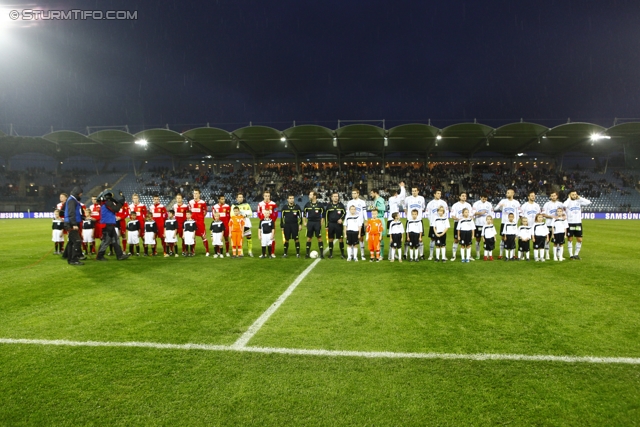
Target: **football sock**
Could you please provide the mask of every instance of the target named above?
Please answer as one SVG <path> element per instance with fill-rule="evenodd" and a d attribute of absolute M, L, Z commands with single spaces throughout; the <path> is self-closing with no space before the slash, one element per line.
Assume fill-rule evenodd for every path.
<path fill-rule="evenodd" d="M 364 241 L 363 241 L 361 242 L 360 243 L 360 249 L 361 257 L 364 257 L 364 251 L 365 253 L 364 246 Z"/>
<path fill-rule="evenodd" d="M 284 254 L 287 254 L 288 253 L 289 241 L 287 241 L 289 240 L 285 241 L 283 246 L 284 250 Z"/>
<path fill-rule="evenodd" d="M 248 235 L 247 240 L 247 245 L 248 253 L 252 253 L 253 246 L 253 242 L 250 235 L 249 237 Z"/>
<path fill-rule="evenodd" d="M 58 252 L 58 246 L 59 248 L 58 242 L 54 242 L 54 252 Z"/>
<path fill-rule="evenodd" d="M 144 254 L 148 255 L 148 245 L 144 245 Z"/>
<path fill-rule="evenodd" d="M 163 249 L 163 253 L 166 253 L 167 252 L 166 243 L 163 237 L 161 240 L 161 244 Z"/>
<path fill-rule="evenodd" d="M 441 258 L 442 260 L 446 260 L 446 247 L 439 248 L 441 249 Z"/>
<path fill-rule="evenodd" d="M 329 250 L 329 255 L 332 255 L 333 253 L 334 244 L 333 240 L 330 240 L 328 244 Z"/>
<path fill-rule="evenodd" d="M 392 247 L 391 246 L 389 253 L 389 259 L 392 260 L 394 259 L 394 255 L 395 249 Z"/>
<path fill-rule="evenodd" d="M 124 239 L 123 237 L 122 242 L 122 248 L 123 252 L 126 251 L 127 243 L 127 239 Z"/>
<path fill-rule="evenodd" d="M 574 256 L 578 256 L 581 249 L 582 243 L 583 242 L 576 242 L 575 250 L 574 255 Z"/>
<path fill-rule="evenodd" d="M 207 240 L 205 239 L 203 239 L 203 244 L 207 253 L 209 252 L 209 245 Z M 191 248 L 192 253 L 195 245 L 188 245 L 191 247 Z"/>
<path fill-rule="evenodd" d="M 324 255 L 323 250 L 323 241 L 318 241 L 319 255 L 321 257 L 325 256 Z"/>
<path fill-rule="evenodd" d="M 530 258 L 530 252 L 526 252 L 526 256 L 525 254 L 527 260 L 531 259 Z"/>
<path fill-rule="evenodd" d="M 419 245 L 418 250 L 420 258 L 421 257 L 423 256 L 424 252 L 424 246 L 422 242 L 420 242 Z"/>
<path fill-rule="evenodd" d="M 275 247 L 276 243 L 275 238 L 272 242 L 271 247 L 271 253 L 275 253 Z"/>
<path fill-rule="evenodd" d="M 306 254 L 309 255 L 311 246 L 311 242 L 307 242 L 306 245 Z"/>
<path fill-rule="evenodd" d="M 381 236 L 380 246 L 379 255 L 379 257 L 383 257 L 384 255 L 384 238 L 383 240 Z"/>
<path fill-rule="evenodd" d="M 569 257 L 573 257 L 573 244 L 572 242 L 568 242 L 568 251 Z"/>
<path fill-rule="evenodd" d="M 95 243 L 91 243 L 90 248 L 91 246 L 91 253 L 95 254 L 96 250 L 95 249 Z"/>
<path fill-rule="evenodd" d="M 480 243 L 478 242 L 476 242 L 475 247 L 475 252 L 477 257 L 480 257 Z"/>
<path fill-rule="evenodd" d="M 131 244 L 129 246 L 129 251 L 130 253 L 134 253 L 133 246 L 135 245 Z"/>
<path fill-rule="evenodd" d="M 262 255 L 265 256 L 266 256 L 266 246 L 262 246 Z"/>
<path fill-rule="evenodd" d="M 229 251 L 229 242 L 227 239 L 225 242 L 225 247 L 227 254 Z"/>
<path fill-rule="evenodd" d="M 342 256 L 344 256 L 344 242 L 342 241 L 340 241 L 339 244 L 340 251 Z"/>
<path fill-rule="evenodd" d="M 471 258 L 471 248 L 470 246 L 466 248 L 467 253 L 466 258 L 467 260 Z"/>
<path fill-rule="evenodd" d="M 433 240 L 431 240 L 430 244 L 429 248 L 430 246 L 430 256 L 429 256 L 430 258 L 433 257 L 434 250 L 435 246 L 435 241 Z"/>
<path fill-rule="evenodd" d="M 458 246 L 458 245 L 459 244 L 454 242 L 452 246 L 452 257 L 455 258 L 456 258 L 456 254 Z M 463 252 L 461 252 L 461 258 L 465 259 L 464 258 Z"/>
<path fill-rule="evenodd" d="M 440 251 L 438 247 L 436 250 L 436 260 L 440 260 Z"/>
<path fill-rule="evenodd" d="M 296 254 L 299 255 L 300 253 L 300 245 L 299 241 L 297 241 L 295 242 Z"/>
<path fill-rule="evenodd" d="M 501 240 L 500 245 L 500 256 L 503 256 L 504 252 L 504 241 Z"/>

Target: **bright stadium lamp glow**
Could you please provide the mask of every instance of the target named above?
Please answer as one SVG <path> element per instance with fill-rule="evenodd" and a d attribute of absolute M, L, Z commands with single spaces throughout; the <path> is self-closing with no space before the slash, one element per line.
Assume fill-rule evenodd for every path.
<path fill-rule="evenodd" d="M 442 141 L 442 137 L 439 133 L 436 137 L 436 140 L 440 141 L 441 139 Z"/>
<path fill-rule="evenodd" d="M 148 142 L 147 140 L 143 138 L 144 139 L 139 139 L 135 141 L 135 143 L 136 145 L 147 146 Z"/>
<path fill-rule="evenodd" d="M 280 139 L 281 142 L 286 142 L 286 137 L 284 136 L 283 135 Z"/>
<path fill-rule="evenodd" d="M 590 136 L 591 141 L 598 141 L 604 139 L 611 139 L 611 137 L 607 135 L 596 133 L 592 133 Z"/>
<path fill-rule="evenodd" d="M 521 157 L 525 155 L 525 153 L 517 153 L 516 155 L 519 157 Z"/>

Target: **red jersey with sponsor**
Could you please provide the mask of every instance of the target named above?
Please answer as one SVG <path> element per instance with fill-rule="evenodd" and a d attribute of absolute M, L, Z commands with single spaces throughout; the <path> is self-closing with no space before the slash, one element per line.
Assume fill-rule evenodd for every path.
<path fill-rule="evenodd" d="M 204 220 L 207 212 L 207 205 L 205 201 L 201 199 L 197 201 L 193 199 L 189 201 L 189 206 L 192 213 L 192 219 L 197 223 L 204 224 Z"/>
<path fill-rule="evenodd" d="M 166 207 L 159 203 L 151 205 L 150 209 L 153 219 L 156 223 L 159 230 L 164 228 L 164 223 L 168 216 Z"/>
<path fill-rule="evenodd" d="M 138 220 L 140 223 L 144 223 L 146 217 L 147 211 L 147 206 L 141 203 L 134 204 L 136 203 L 132 203 L 130 206 L 130 213 L 135 212 Z"/>
<path fill-rule="evenodd" d="M 91 218 L 95 220 L 95 224 L 99 224 L 101 215 L 100 210 L 101 210 L 101 206 L 99 203 L 95 203 L 90 206 L 90 208 Z"/>
<path fill-rule="evenodd" d="M 231 216 L 231 210 L 230 205 L 226 204 L 221 205 L 218 203 L 219 204 L 215 204 L 212 208 L 212 212 L 218 212 L 220 215 L 220 220 L 225 224 L 225 228 L 228 228 L 228 226 Z"/>
<path fill-rule="evenodd" d="M 186 218 L 186 212 L 190 209 L 189 204 L 182 202 L 184 203 L 180 205 L 176 204 L 175 203 L 173 209 L 175 213 L 175 218 L 179 224 L 179 228 L 183 228 L 182 227 Z"/>
<path fill-rule="evenodd" d="M 64 213 L 63 209 L 66 203 L 61 202 L 56 205 L 56 209 L 60 210 L 63 214 L 62 216 L 64 217 Z"/>
<path fill-rule="evenodd" d="M 265 218 L 263 212 L 265 210 L 268 208 L 271 212 L 270 216 L 273 221 L 277 221 L 278 215 L 276 209 L 277 209 L 277 205 L 275 202 L 271 201 L 268 203 L 266 203 L 263 201 L 259 203 L 257 211 L 258 216 L 261 220 Z"/>
<path fill-rule="evenodd" d="M 116 219 L 118 220 L 122 220 L 127 218 L 130 214 L 130 209 L 128 203 L 125 201 L 123 205 L 120 210 L 116 213 Z"/>

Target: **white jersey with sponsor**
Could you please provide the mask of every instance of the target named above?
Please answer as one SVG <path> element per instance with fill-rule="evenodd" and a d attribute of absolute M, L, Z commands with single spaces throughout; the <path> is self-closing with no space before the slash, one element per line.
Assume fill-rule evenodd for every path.
<path fill-rule="evenodd" d="M 505 221 L 507 220 L 510 213 L 513 213 L 516 220 L 519 216 L 520 204 L 517 200 L 513 199 L 514 200 L 510 200 L 506 199 L 502 199 L 494 209 L 495 210 L 502 210 L 502 220 Z"/>
<path fill-rule="evenodd" d="M 543 214 L 548 215 L 555 216 L 558 208 L 565 208 L 561 201 L 548 201 L 543 205 L 542 212 Z M 552 218 L 546 218 L 545 220 L 547 227 L 552 227 L 554 219 Z"/>
<path fill-rule="evenodd" d="M 463 216 L 463 211 L 465 208 L 468 209 L 470 218 L 471 218 L 473 213 L 472 210 L 472 206 L 467 202 L 457 202 L 452 206 L 451 211 L 451 216 L 453 220 L 454 218 L 454 222 L 458 222 Z"/>
<path fill-rule="evenodd" d="M 407 218 L 412 218 L 412 212 L 415 208 L 418 212 L 418 219 L 421 220 L 424 216 L 424 212 L 426 207 L 425 200 L 423 196 L 406 196 L 404 204 Z"/>
<path fill-rule="evenodd" d="M 520 217 L 526 217 L 528 220 L 528 224 L 534 224 L 536 215 L 542 211 L 538 203 L 531 203 L 528 201 L 521 205 L 520 212 Z"/>
<path fill-rule="evenodd" d="M 389 217 L 390 219 L 392 214 L 400 211 L 400 206 L 404 206 L 404 202 L 406 197 L 406 192 L 405 187 L 400 187 L 400 191 L 398 195 L 390 197 L 388 202 L 389 204 Z"/>
<path fill-rule="evenodd" d="M 438 216 L 437 210 L 441 205 L 445 210 L 445 217 L 448 217 L 448 213 L 449 211 L 447 203 L 441 199 L 438 200 L 434 199 L 427 204 L 427 214 L 429 218 L 430 225 L 433 226 L 433 222 Z"/>
<path fill-rule="evenodd" d="M 491 203 L 487 201 L 485 202 L 478 200 L 473 204 L 473 208 L 474 214 L 480 213 L 482 215 L 475 216 L 475 223 L 477 227 L 481 227 L 486 225 L 486 220 L 487 216 L 493 216 L 493 207 Z"/>
<path fill-rule="evenodd" d="M 575 200 L 571 200 L 570 198 L 564 202 L 565 212 L 567 216 L 567 222 L 570 224 L 578 224 L 582 223 L 582 206 L 588 206 L 592 202 L 584 198 L 579 198 Z"/>
<path fill-rule="evenodd" d="M 362 223 L 363 225 L 367 218 L 366 214 L 367 210 L 366 209 L 366 203 L 364 200 L 360 199 L 353 199 L 348 202 L 347 203 L 346 207 L 346 211 L 349 212 L 351 206 L 355 206 L 356 210 L 356 214 L 361 217 Z"/>

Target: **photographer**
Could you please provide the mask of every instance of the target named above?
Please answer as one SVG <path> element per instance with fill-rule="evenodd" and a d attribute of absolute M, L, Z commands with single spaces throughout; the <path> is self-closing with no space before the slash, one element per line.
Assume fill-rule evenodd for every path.
<path fill-rule="evenodd" d="M 118 260 L 123 260 L 128 259 L 129 255 L 124 254 L 119 244 L 116 229 L 116 214 L 122 207 L 125 200 L 122 192 L 119 193 L 119 198 L 116 200 L 111 190 L 107 189 L 102 192 L 98 197 L 98 202 L 101 203 L 100 218 L 100 222 L 103 228 L 103 236 L 96 260 L 99 261 L 108 261 L 104 256 L 108 246 L 113 245 Z"/>
<path fill-rule="evenodd" d="M 64 205 L 64 226 L 68 233 L 68 244 L 65 253 L 69 265 L 82 265 L 85 264 L 79 260 L 82 258 L 81 238 L 79 232 L 79 226 L 82 222 L 83 218 L 82 208 L 80 202 L 83 190 L 78 187 L 74 187 Z"/>

